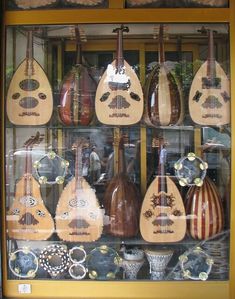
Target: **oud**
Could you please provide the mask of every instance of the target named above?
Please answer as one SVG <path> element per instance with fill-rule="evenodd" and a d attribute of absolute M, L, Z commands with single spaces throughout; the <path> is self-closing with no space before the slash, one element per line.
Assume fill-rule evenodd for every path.
<path fill-rule="evenodd" d="M 217 125 L 215 126 L 224 125 L 230 123 L 230 85 L 229 80 L 224 71 L 220 65 L 215 59 L 214 50 L 214 34 L 213 30 L 208 30 L 209 41 L 208 42 L 208 58 L 202 65 L 197 72 L 194 78 L 190 89 L 189 100 L 189 109 L 190 115 L 193 121 L 198 124 L 203 125 Z"/>
<path fill-rule="evenodd" d="M 54 231 L 54 222 L 50 214 L 45 206 L 41 196 L 39 183 L 35 179 L 32 174 L 32 150 L 34 145 L 39 143 L 42 139 L 39 132 L 37 135 L 30 138 L 25 144 L 26 151 L 25 168 L 25 173 L 19 180 L 16 184 L 14 201 L 9 210 L 7 217 L 7 230 L 9 238 L 19 240 L 47 240 L 51 236 Z"/>
<path fill-rule="evenodd" d="M 165 174 L 165 165 L 159 161 L 159 173 L 149 186 L 144 198 L 141 209 L 140 218 L 140 231 L 143 238 L 146 242 L 161 243 L 171 243 L 180 241 L 184 238 L 186 231 L 186 221 L 185 210 L 182 198 L 177 187 L 171 178 Z M 164 150 L 164 146 L 163 145 L 159 155 L 162 155 Z"/>
<path fill-rule="evenodd" d="M 78 26 L 75 27 L 76 43 L 76 63 L 65 77 L 63 81 L 62 86 L 60 92 L 60 101 L 59 112 L 60 118 L 63 124 L 68 125 L 82 125 L 86 126 L 90 124 L 93 119 L 95 112 L 95 96 L 97 85 L 95 80 L 90 74 L 88 69 L 84 63 L 83 65 L 82 59 L 81 34 Z"/>
<path fill-rule="evenodd" d="M 106 228 L 108 233 L 115 236 L 120 237 L 132 237 L 137 235 L 139 230 L 139 216 L 140 200 L 140 196 L 136 187 L 132 181 L 129 178 L 126 172 L 125 158 L 124 151 L 124 142 L 122 137 L 119 142 L 118 159 L 118 173 L 112 178 L 107 187 L 104 196 L 104 202 L 105 212 L 109 219 L 108 224 Z"/>
<path fill-rule="evenodd" d="M 183 119 L 184 115 L 184 111 L 182 93 L 181 87 L 176 79 L 167 67 L 165 62 L 164 39 L 164 26 L 162 23 L 159 28 L 159 63 L 154 68 L 146 79 L 144 91 L 145 106 L 144 113 L 144 120 L 147 125 L 157 126 L 162 126 L 175 125 L 180 123 Z"/>
<path fill-rule="evenodd" d="M 31 29 L 27 34 L 27 44 L 26 57 L 16 70 L 11 80 L 7 94 L 7 101 L 6 105 L 7 115 L 11 123 L 18 125 L 42 125 L 47 123 L 51 117 L 53 109 L 53 100 L 52 89 L 44 71 L 38 62 L 34 59 L 33 52 L 33 32 Z"/>
<path fill-rule="evenodd" d="M 56 231 L 60 239 L 70 242 L 93 242 L 100 238 L 103 228 L 103 214 L 94 190 L 91 187 L 82 175 L 82 151 L 85 140 L 79 139 L 73 147 L 76 151 L 75 176 L 67 185 L 62 192 L 57 205 L 56 212 Z"/>
<path fill-rule="evenodd" d="M 143 94 L 141 85 L 137 76 L 129 64 L 124 60 L 123 53 L 123 32 L 129 32 L 128 27 L 121 26 L 120 28 L 114 29 L 113 32 L 117 33 L 117 42 L 116 59 L 108 66 L 99 83 L 97 88 L 95 100 L 95 107 L 97 118 L 101 123 L 109 125 L 130 125 L 139 122 L 143 113 Z"/>

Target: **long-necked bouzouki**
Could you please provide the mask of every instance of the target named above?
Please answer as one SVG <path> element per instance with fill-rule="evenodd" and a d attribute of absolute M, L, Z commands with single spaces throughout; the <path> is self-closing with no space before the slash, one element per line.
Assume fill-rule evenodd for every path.
<path fill-rule="evenodd" d="M 61 196 L 60 196 L 56 210 L 56 231 L 60 239 L 70 242 L 93 242 L 100 238 L 103 228 L 103 214 L 94 190 L 91 187 L 82 175 L 82 150 L 86 140 L 79 139 L 73 147 L 76 151 L 75 176 L 67 185 L 62 192 Z"/>
<path fill-rule="evenodd" d="M 140 82 L 135 72 L 128 63 L 124 60 L 123 53 L 123 32 L 127 32 L 129 31 L 128 27 L 121 26 L 113 31 L 117 33 L 117 44 L 116 59 L 110 64 L 109 64 L 100 81 L 96 92 L 95 105 L 96 114 L 99 121 L 104 124 L 113 125 L 131 125 L 140 121 L 143 113 L 143 94 Z"/>
<path fill-rule="evenodd" d="M 230 84 L 229 80 L 224 71 L 220 65 L 215 59 L 214 50 L 214 34 L 213 30 L 208 30 L 209 40 L 208 58 L 202 65 L 197 72 L 193 80 L 190 91 L 189 98 L 189 109 L 190 115 L 193 121 L 198 124 L 203 125 L 216 125 L 214 126 L 224 125 L 230 123 Z"/>
<path fill-rule="evenodd" d="M 188 191 L 186 197 L 186 209 L 188 221 L 188 232 L 192 238 L 202 240 L 208 239 L 208 238 L 221 232 L 223 228 L 224 222 L 224 215 L 222 205 L 222 201 L 218 191 L 215 185 L 212 180 L 208 177 L 206 177 L 202 186 L 200 187 L 195 186 L 191 186 Z"/>
<path fill-rule="evenodd" d="M 165 175 L 165 167 L 164 163 L 159 163 L 160 175 L 157 175 L 148 188 L 142 204 L 140 219 L 140 231 L 143 238 L 146 242 L 161 243 L 167 243 L 178 242 L 184 238 L 186 231 L 186 220 L 184 204 L 178 188 L 170 177 Z M 160 160 L 163 153 L 163 151 L 160 155 Z"/>
<path fill-rule="evenodd" d="M 112 178 L 107 187 L 105 192 L 104 199 L 105 214 L 107 215 L 109 220 L 106 228 L 107 233 L 115 236 L 122 237 L 132 237 L 137 235 L 139 230 L 139 220 L 140 200 L 140 196 L 136 187 L 133 182 L 132 183 L 126 172 L 125 160 L 124 151 L 124 142 L 122 137 L 119 142 L 118 163 L 118 173 Z"/>
<path fill-rule="evenodd" d="M 51 117 L 53 109 L 53 100 L 52 89 L 44 71 L 37 61 L 34 59 L 33 52 L 33 32 L 31 29 L 27 34 L 27 44 L 26 57 L 16 70 L 11 80 L 7 94 L 7 101 L 6 105 L 7 111 L 7 115 L 10 121 L 11 122 L 16 125 L 42 125 L 47 123 Z"/>
<path fill-rule="evenodd" d="M 145 106 L 144 113 L 144 120 L 147 125 L 160 126 L 165 126 L 178 124 L 182 121 L 184 112 L 183 105 L 182 91 L 179 85 L 179 83 L 167 67 L 165 62 L 164 41 L 164 26 L 162 23 L 159 28 L 159 62 L 154 68 L 149 75 L 146 80 L 144 91 Z"/>
<path fill-rule="evenodd" d="M 26 151 L 25 168 L 25 173 L 19 180 L 16 184 L 15 197 L 7 215 L 7 230 L 9 238 L 13 239 L 22 240 L 47 240 L 51 236 L 54 231 L 54 222 L 51 215 L 45 206 L 41 196 L 40 189 L 40 185 L 32 175 L 32 152 L 33 146 L 37 144 L 42 140 L 39 132 L 37 135 L 30 138 L 25 144 Z"/>
<path fill-rule="evenodd" d="M 66 125 L 89 125 L 93 119 L 95 112 L 95 96 L 97 85 L 95 79 L 91 75 L 88 69 L 82 61 L 82 50 L 81 45 L 82 43 L 80 30 L 77 25 L 75 28 L 76 42 L 76 63 L 65 77 L 63 81 L 62 86 L 60 92 L 60 100 L 59 113 L 61 121 Z"/>

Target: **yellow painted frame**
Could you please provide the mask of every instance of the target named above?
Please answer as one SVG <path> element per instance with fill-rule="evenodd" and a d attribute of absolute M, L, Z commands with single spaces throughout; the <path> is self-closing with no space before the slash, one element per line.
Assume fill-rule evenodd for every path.
<path fill-rule="evenodd" d="M 144 281 L 133 282 L 121 281 L 106 282 L 92 281 L 82 281 L 78 282 L 74 281 L 26 280 L 8 280 L 6 276 L 7 265 L 6 262 L 6 238 L 4 232 L 2 237 L 3 247 L 3 287 L 4 297 L 9 298 L 82 298 L 86 299 L 98 298 L 103 299 L 108 298 L 163 299 L 196 299 L 200 298 L 213 299 L 235 299 L 235 184 L 235 151 L 232 151 L 232 174 L 231 197 L 231 230 L 230 263 L 230 281 L 187 282 L 167 281 L 160 282 Z M 106 9 L 92 10 L 50 10 L 45 13 L 45 10 L 33 11 L 28 12 L 24 11 L 7 11 L 4 15 L 4 26 L 16 25 L 47 24 L 92 23 L 142 23 L 149 22 L 194 23 L 198 22 L 203 23 L 225 22 L 230 24 L 231 60 L 231 80 L 235 83 L 235 0 L 230 0 L 230 8 L 212 9 L 123 9 L 123 0 L 110 0 L 110 7 Z M 31 285 L 32 290 L 32 294 L 27 295 L 19 294 L 18 289 L 19 283 L 27 283 Z M 3 124 L 4 114 L 4 109 L 2 109 L 1 118 L 1 130 L 2 152 L 1 157 L 2 165 L 4 165 L 4 128 Z M 231 84 L 232 100 L 231 112 L 235 110 L 235 84 Z M 5 199 L 4 185 L 5 187 L 4 172 L 4 167 L 1 168 L 2 180 L 2 198 Z M 235 118 L 233 112 L 231 122 L 232 130 L 235 130 Z M 3 233 L 5 230 L 4 199 L 3 204 Z M 235 138 L 232 138 L 232 148 L 235 149 Z M 2 91 L 2 97 L 4 100 L 4 95 Z"/>

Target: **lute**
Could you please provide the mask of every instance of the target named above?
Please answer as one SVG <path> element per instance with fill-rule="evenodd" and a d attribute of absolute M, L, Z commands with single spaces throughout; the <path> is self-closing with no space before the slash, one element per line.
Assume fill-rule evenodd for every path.
<path fill-rule="evenodd" d="M 103 228 L 103 214 L 94 190 L 91 187 L 82 175 L 82 152 L 85 142 L 82 138 L 77 140 L 77 142 L 72 146 L 76 153 L 75 164 L 75 176 L 66 186 L 62 192 L 57 205 L 56 212 L 56 231 L 60 239 L 70 242 L 93 242 L 100 238 Z"/>
<path fill-rule="evenodd" d="M 93 119 L 95 112 L 94 101 L 95 103 L 95 94 L 97 85 L 95 79 L 91 75 L 87 67 L 83 62 L 82 53 L 82 39 L 81 32 L 78 26 L 75 26 L 76 44 L 76 63 L 65 77 L 63 81 L 62 86 L 60 92 L 60 101 L 59 112 L 60 118 L 63 124 L 68 125 L 89 125 Z"/>
<path fill-rule="evenodd" d="M 52 89 L 45 73 L 43 69 L 38 62 L 34 59 L 33 50 L 33 31 L 31 30 L 27 32 L 27 42 L 26 57 L 16 70 L 11 80 L 7 94 L 6 107 L 8 117 L 11 123 L 18 125 L 42 125 L 47 123 L 51 117 L 53 109 L 53 100 Z"/>
<path fill-rule="evenodd" d="M 40 185 L 33 176 L 32 171 L 32 148 L 42 140 L 39 131 L 36 136 L 32 136 L 25 144 L 26 151 L 25 166 L 24 174 L 16 184 L 14 201 L 7 214 L 7 230 L 9 238 L 20 240 L 47 240 L 51 236 L 54 231 L 54 222 L 51 215 L 45 206 L 40 193 Z"/>
<path fill-rule="evenodd" d="M 139 220 L 140 200 L 140 196 L 138 191 L 135 185 L 129 178 L 126 172 L 125 158 L 124 149 L 124 141 L 122 137 L 119 142 L 118 155 L 118 172 L 111 180 L 108 184 L 104 196 L 104 201 L 105 213 L 108 218 L 108 223 L 106 227 L 106 232 L 114 236 L 121 237 L 132 237 L 137 235 L 139 230 Z"/>
<path fill-rule="evenodd" d="M 113 30 L 113 32 L 117 33 L 117 43 L 116 58 L 107 68 L 100 80 L 97 88 L 95 100 L 95 107 L 97 118 L 101 123 L 109 125 L 131 125 L 140 121 L 143 113 L 143 94 L 140 82 L 135 72 L 128 63 L 124 60 L 123 53 L 123 32 L 127 32 L 129 31 L 128 27 L 120 26 L 122 27 Z"/>
<path fill-rule="evenodd" d="M 184 238 L 186 231 L 186 219 L 185 210 L 182 198 L 178 189 L 173 180 L 165 174 L 165 164 L 160 162 L 161 156 L 159 162 L 159 173 L 149 186 L 146 193 L 142 204 L 140 216 L 140 231 L 143 238 L 146 242 L 161 243 L 171 243 L 180 241 Z M 164 150 L 163 144 L 161 150 Z M 160 156 L 162 155 L 161 151 L 160 152 Z"/>
<path fill-rule="evenodd" d="M 225 125 L 230 123 L 230 83 L 228 78 L 224 71 L 220 65 L 215 59 L 214 48 L 214 30 L 207 30 L 209 39 L 208 42 L 208 58 L 202 65 L 197 72 L 194 78 L 190 89 L 189 100 L 189 109 L 190 115 L 193 121 L 198 124 L 203 125 Z M 204 34 L 205 29 L 201 30 Z"/>
<path fill-rule="evenodd" d="M 163 126 L 174 125 L 178 124 L 182 121 L 184 114 L 182 92 L 181 88 L 179 83 L 168 68 L 165 61 L 164 40 L 164 26 L 162 23 L 159 28 L 159 47 L 158 64 L 156 65 L 148 76 L 145 83 L 144 92 L 145 107 L 144 112 L 144 120 L 147 125 L 157 126 Z"/>

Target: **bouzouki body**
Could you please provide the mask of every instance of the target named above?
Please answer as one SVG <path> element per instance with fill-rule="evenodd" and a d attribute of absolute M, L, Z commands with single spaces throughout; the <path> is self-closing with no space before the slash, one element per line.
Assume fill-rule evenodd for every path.
<path fill-rule="evenodd" d="M 178 81 L 175 77 L 169 70 L 166 65 L 165 60 L 164 46 L 163 37 L 163 25 L 160 25 L 159 34 L 159 62 L 157 66 L 155 66 L 149 75 L 146 80 L 144 91 L 145 106 L 144 113 L 144 120 L 147 125 L 158 126 L 163 126 L 174 125 L 178 124 L 182 121 L 184 116 L 183 101 L 182 91 Z"/>
<path fill-rule="evenodd" d="M 31 154 L 27 153 L 26 164 L 27 166 L 25 167 L 28 171 L 22 176 L 16 184 L 14 201 L 9 210 L 7 216 L 7 230 L 9 238 L 19 240 L 47 240 L 51 236 L 54 231 L 54 222 L 51 215 L 46 208 L 42 199 L 40 189 L 40 185 L 33 176 L 30 170 L 32 166 L 31 163 Z M 27 152 L 29 151 L 27 148 Z"/>
<path fill-rule="evenodd" d="M 214 59 L 214 46 L 213 31 L 209 29 L 209 45 L 208 58 L 206 62 L 204 62 L 197 72 L 193 80 L 190 91 L 189 98 L 189 109 L 190 115 L 193 121 L 198 124 L 203 125 L 213 125 L 217 126 L 224 125 L 230 123 L 230 83 L 228 78 L 224 71 L 218 62 Z"/>
<path fill-rule="evenodd" d="M 41 125 L 45 124 L 50 120 L 53 110 L 53 100 L 52 89 L 45 72 L 37 61 L 33 57 L 33 40 L 32 31 L 28 31 L 27 51 L 25 60 L 21 63 L 15 72 L 11 80 L 7 94 L 7 102 L 6 107 L 7 111 L 7 115 L 11 123 L 18 125 Z"/>
<path fill-rule="evenodd" d="M 108 223 L 106 227 L 106 232 L 114 236 L 121 237 L 133 237 L 137 235 L 139 230 L 139 220 L 140 200 L 140 196 L 136 187 L 133 182 L 131 182 L 126 172 L 124 152 L 124 148 L 123 139 L 120 139 L 119 146 L 118 173 L 112 178 L 107 187 L 104 196 L 104 201 L 105 213 L 108 218 Z"/>
<path fill-rule="evenodd" d="M 56 210 L 56 232 L 61 240 L 71 242 L 93 242 L 100 238 L 103 230 L 103 214 L 94 190 L 93 190 L 89 184 L 82 176 L 82 146 L 85 141 L 79 140 L 74 148 L 76 149 L 76 161 L 75 178 L 72 179 L 63 190 L 58 202 Z"/>
<path fill-rule="evenodd" d="M 95 96 L 97 85 L 95 79 L 91 75 L 88 69 L 82 62 L 81 43 L 81 39 L 78 27 L 75 28 L 76 33 L 77 45 L 77 54 L 76 63 L 65 77 L 63 81 L 62 86 L 60 92 L 60 100 L 59 113 L 61 121 L 65 125 L 82 125 L 86 126 L 90 124 L 94 118 L 95 110 L 94 104 L 95 100 Z"/>
<path fill-rule="evenodd" d="M 200 187 L 195 186 L 191 186 L 188 191 L 186 197 L 186 209 L 188 221 L 188 232 L 191 237 L 195 239 L 201 240 L 205 240 L 221 232 L 223 228 L 224 224 L 224 215 L 222 205 L 222 201 L 218 191 L 214 183 L 207 177 L 206 177 L 202 186 Z"/>
<path fill-rule="evenodd" d="M 140 216 L 140 231 L 142 236 L 145 241 L 155 243 L 171 243 L 180 241 L 184 238 L 186 231 L 186 213 L 181 195 L 173 180 L 168 176 L 164 175 L 157 175 L 148 188 L 142 204 Z M 165 171 L 161 171 L 162 174 Z"/>
<path fill-rule="evenodd" d="M 135 72 L 127 62 L 123 59 L 122 32 L 124 31 L 128 32 L 128 28 L 123 26 L 114 31 L 118 33 L 117 46 L 117 58 L 110 64 L 109 64 L 100 81 L 97 88 L 95 102 L 95 107 L 97 118 L 101 123 L 109 125 L 130 125 L 138 123 L 141 119 L 143 112 L 143 94 L 140 82 Z"/>

